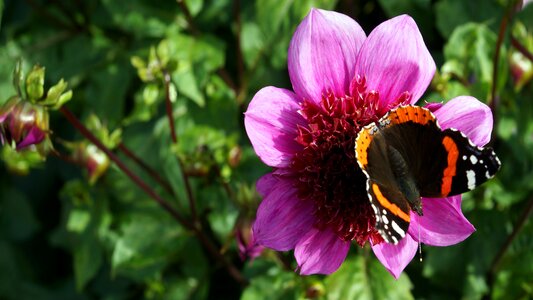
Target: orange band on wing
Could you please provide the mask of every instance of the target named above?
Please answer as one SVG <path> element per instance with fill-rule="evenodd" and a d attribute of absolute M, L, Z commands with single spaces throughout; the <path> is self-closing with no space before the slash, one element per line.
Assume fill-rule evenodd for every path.
<path fill-rule="evenodd" d="M 393 124 L 399 124 L 411 121 L 416 123 L 424 125 L 430 122 L 435 121 L 435 119 L 431 112 L 427 109 L 422 107 L 416 106 L 404 106 L 402 107 L 398 107 L 397 109 L 390 112 L 388 117 Z"/>
<path fill-rule="evenodd" d="M 454 140 L 446 135 L 442 142 L 447 152 L 447 166 L 444 171 L 443 176 L 441 190 L 442 196 L 447 196 L 451 191 L 452 182 L 452 178 L 456 175 L 456 166 L 459 153 L 457 146 Z"/>
<path fill-rule="evenodd" d="M 358 134 L 356 141 L 355 152 L 356 150 L 356 156 L 359 162 L 361 163 L 361 167 L 364 169 L 368 163 L 367 155 L 367 151 L 369 146 L 372 139 L 372 137 L 369 132 L 370 129 L 364 126 Z"/>
<path fill-rule="evenodd" d="M 410 218 L 409 214 L 404 212 L 397 206 L 384 197 L 379 188 L 377 184 L 372 184 L 372 189 L 374 193 L 374 194 L 381 205 L 393 214 L 399 217 L 405 221 L 410 223 Z"/>

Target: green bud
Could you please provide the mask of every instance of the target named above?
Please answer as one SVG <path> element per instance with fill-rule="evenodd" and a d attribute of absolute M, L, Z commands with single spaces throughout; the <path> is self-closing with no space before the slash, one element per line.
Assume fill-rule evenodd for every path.
<path fill-rule="evenodd" d="M 58 83 L 50 88 L 47 93 L 46 99 L 39 102 L 40 105 L 52 107 L 54 109 L 58 109 L 72 98 L 72 90 L 64 91 L 68 88 L 68 83 L 62 79 Z"/>
<path fill-rule="evenodd" d="M 30 101 L 34 103 L 43 97 L 44 91 L 44 86 L 45 68 L 37 65 L 36 64 L 28 74 L 26 78 L 26 93 Z"/>

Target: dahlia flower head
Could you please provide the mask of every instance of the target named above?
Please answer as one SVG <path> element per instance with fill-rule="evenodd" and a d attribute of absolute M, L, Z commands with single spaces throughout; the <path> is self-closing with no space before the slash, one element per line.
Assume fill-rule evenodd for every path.
<path fill-rule="evenodd" d="M 461 196 L 442 198 L 422 198 L 423 216 L 410 212 L 411 222 L 406 236 L 397 244 L 386 243 L 374 227 L 376 220 L 366 190 L 366 178 L 357 163 L 354 148 L 356 136 L 363 126 L 376 121 L 390 110 L 402 105 L 412 105 L 418 102 L 434 76 L 436 66 L 413 19 L 407 15 L 398 16 L 381 23 L 367 36 L 358 23 L 346 15 L 331 11 L 312 9 L 295 31 L 288 50 L 288 68 L 293 91 L 269 86 L 258 91 L 251 101 L 245 114 L 246 131 L 256 153 L 262 161 L 274 169 L 257 181 L 257 189 L 263 199 L 258 209 L 253 229 L 254 239 L 260 245 L 279 251 L 293 250 L 300 274 L 329 274 L 337 270 L 345 259 L 352 243 L 362 246 L 369 242 L 375 255 L 396 279 L 416 254 L 419 243 L 435 246 L 453 245 L 465 239 L 476 230 L 461 212 Z M 444 104 L 436 103 L 425 105 L 434 114 L 442 129 L 454 128 L 460 131 L 479 147 L 489 142 L 493 122 L 490 108 L 473 97 L 459 96 Z"/>

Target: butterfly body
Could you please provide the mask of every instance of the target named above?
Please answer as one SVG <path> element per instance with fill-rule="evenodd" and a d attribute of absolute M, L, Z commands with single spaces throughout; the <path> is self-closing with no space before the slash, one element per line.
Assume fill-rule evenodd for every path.
<path fill-rule="evenodd" d="M 402 106 L 390 112 L 378 121 L 365 126 L 358 134 L 355 148 L 358 164 L 367 177 L 367 192 L 376 217 L 375 227 L 386 242 L 397 244 L 405 235 L 410 225 L 410 212 L 413 211 L 419 215 L 423 215 L 421 197 L 441 198 L 460 194 L 472 189 L 494 176 L 501 164 L 492 149 L 477 147 L 459 131 L 452 129 L 441 130 L 433 114 L 427 109 L 415 106 Z"/>

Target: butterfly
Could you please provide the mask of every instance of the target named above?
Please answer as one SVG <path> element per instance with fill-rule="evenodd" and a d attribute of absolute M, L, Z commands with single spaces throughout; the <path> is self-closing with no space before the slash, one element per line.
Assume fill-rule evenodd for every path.
<path fill-rule="evenodd" d="M 421 197 L 439 198 L 457 195 L 472 190 L 494 176 L 501 166 L 499 159 L 491 148 L 478 147 L 467 137 L 459 131 L 451 128 L 442 130 L 431 111 L 422 107 L 409 105 L 399 107 L 389 112 L 378 121 L 367 125 L 361 129 L 356 138 L 355 149 L 358 164 L 367 178 L 366 186 L 369 199 L 376 218 L 375 227 L 386 242 L 396 244 L 406 235 L 410 222 L 410 211 L 422 216 L 423 212 Z"/>

